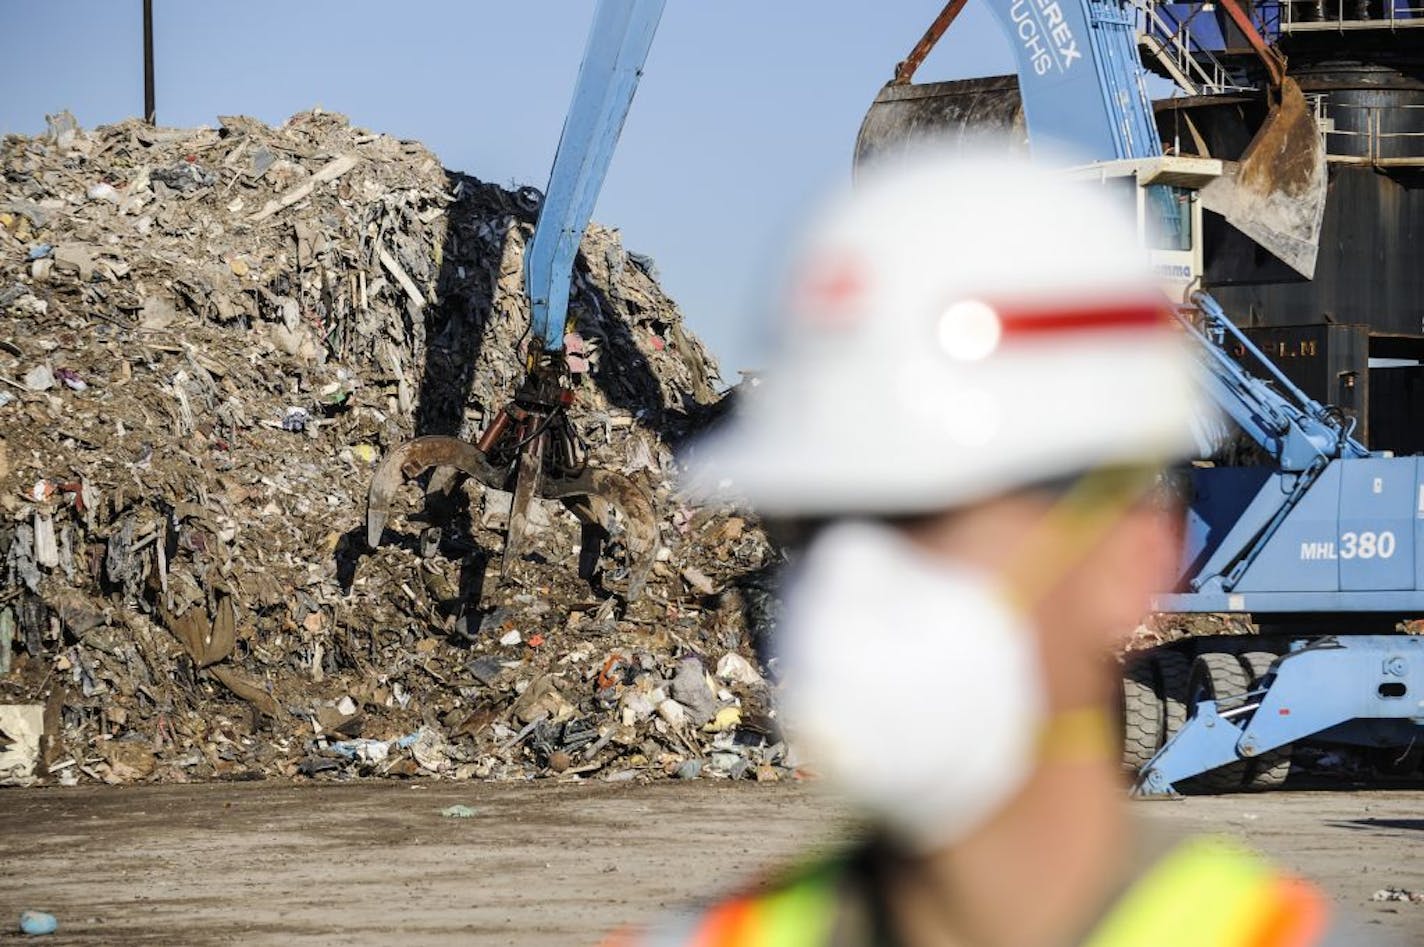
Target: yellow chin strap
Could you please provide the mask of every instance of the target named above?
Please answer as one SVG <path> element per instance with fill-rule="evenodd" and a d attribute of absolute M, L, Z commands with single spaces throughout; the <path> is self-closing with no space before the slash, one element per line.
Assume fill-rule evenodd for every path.
<path fill-rule="evenodd" d="M 1027 614 L 1116 523 L 1151 492 L 1158 480 L 1160 466 L 1145 465 L 1098 467 L 1074 481 L 1026 539 L 1012 566 L 1004 573 L 1002 589 L 1011 604 Z M 1052 715 L 1044 724 L 1039 740 L 1039 756 L 1044 760 L 1065 761 L 1110 758 L 1118 755 L 1113 719 L 1104 708 L 1094 706 L 1065 710 Z"/>
<path fill-rule="evenodd" d="M 1110 759 L 1119 755 L 1115 726 L 1111 716 L 1104 708 L 1094 706 L 1062 711 L 1052 715 L 1043 724 L 1038 738 L 1037 753 L 1039 759 L 1046 762 L 1071 762 Z"/>

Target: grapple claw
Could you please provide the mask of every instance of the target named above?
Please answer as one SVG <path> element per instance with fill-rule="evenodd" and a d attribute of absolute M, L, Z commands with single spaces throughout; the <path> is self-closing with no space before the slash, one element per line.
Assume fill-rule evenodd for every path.
<path fill-rule="evenodd" d="M 624 599 L 631 602 L 641 596 L 657 552 L 658 529 L 652 501 L 646 490 L 625 476 L 599 469 L 586 469 L 574 477 L 531 477 L 528 481 L 540 497 L 560 500 L 584 525 L 579 574 L 590 579 L 597 568 L 601 543 L 611 538 L 625 549 L 626 578 L 616 583 Z M 367 545 L 373 549 L 379 545 L 390 514 L 392 499 L 403 482 L 433 467 L 437 469 L 431 481 L 431 490 L 450 490 L 454 472 L 459 470 L 492 489 L 507 489 L 511 472 L 493 466 L 482 450 L 470 443 L 451 436 L 418 437 L 395 448 L 376 467 L 368 493 L 367 520 Z"/>
<path fill-rule="evenodd" d="M 487 485 L 500 489 L 505 478 L 505 474 L 492 466 L 481 451 L 470 443 L 452 436 L 426 436 L 413 439 L 392 450 L 376 468 L 368 493 L 367 518 L 367 545 L 374 550 L 379 544 L 389 515 L 392 498 L 405 480 L 416 476 L 432 467 L 457 469 Z M 448 486 L 448 478 L 442 477 L 443 485 Z"/>
<path fill-rule="evenodd" d="M 626 550 L 628 575 L 622 593 L 626 601 L 633 601 L 641 596 L 657 552 L 658 528 L 651 498 L 646 490 L 627 477 L 606 470 L 588 469 L 576 478 L 546 480 L 542 492 L 545 497 L 561 499 L 585 526 L 580 559 L 580 574 L 588 579 L 596 566 L 598 549 L 589 546 L 606 538 L 618 539 Z"/>

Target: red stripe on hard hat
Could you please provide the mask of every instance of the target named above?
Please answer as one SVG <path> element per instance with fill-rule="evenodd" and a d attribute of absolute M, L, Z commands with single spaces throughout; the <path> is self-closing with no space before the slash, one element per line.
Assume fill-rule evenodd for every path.
<path fill-rule="evenodd" d="M 868 282 L 864 267 L 857 257 L 850 254 L 841 254 L 815 259 L 803 265 L 802 270 L 795 282 L 790 301 L 791 311 L 807 324 L 828 329 L 846 329 L 861 321 L 865 313 L 865 298 Z"/>
<path fill-rule="evenodd" d="M 1005 340 L 1048 335 L 1068 334 L 1087 331 L 1162 328 L 1170 325 L 1171 315 L 1166 304 L 1149 301 L 1134 300 L 1125 303 L 1068 308 L 1057 306 L 1032 307 L 1004 305 L 994 307 L 999 317 L 1002 335 Z"/>

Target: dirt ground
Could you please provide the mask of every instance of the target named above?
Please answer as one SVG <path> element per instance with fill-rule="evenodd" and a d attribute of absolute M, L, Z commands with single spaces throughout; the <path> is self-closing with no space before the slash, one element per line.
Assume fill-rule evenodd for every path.
<path fill-rule="evenodd" d="M 53 944 L 471 944 L 574 944 L 595 942 L 601 932 L 674 906 L 692 895 L 732 883 L 806 845 L 833 842 L 839 811 L 804 786 L 709 783 L 640 786 L 375 782 L 337 785 L 242 784 L 0 791 L 0 941 L 14 939 L 19 911 L 44 908 L 61 919 Z M 1240 835 L 1279 861 L 1323 883 L 1346 911 L 1416 942 L 1424 941 L 1424 903 L 1374 903 L 1369 896 L 1384 886 L 1424 891 L 1424 791 L 1278 793 L 1136 804 L 1141 815 L 1189 830 L 1211 827 Z M 476 810 L 470 818 L 444 818 L 439 810 L 458 802 Z"/>

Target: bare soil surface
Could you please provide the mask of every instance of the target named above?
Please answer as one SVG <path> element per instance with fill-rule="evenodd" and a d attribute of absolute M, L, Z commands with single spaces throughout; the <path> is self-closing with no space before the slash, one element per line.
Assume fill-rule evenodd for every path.
<path fill-rule="evenodd" d="M 61 922 L 50 944 L 547 944 L 593 943 L 608 929 L 654 916 L 699 894 L 722 889 L 787 859 L 795 851 L 834 844 L 843 821 L 838 807 L 804 786 L 713 783 L 626 785 L 363 783 L 304 786 L 274 783 L 14 790 L 0 793 L 0 939 L 17 941 L 16 920 L 24 909 L 50 910 Z M 1281 863 L 1318 881 L 1357 919 L 1413 942 L 1424 942 L 1424 902 L 1372 902 L 1372 893 L 1387 886 L 1424 892 L 1424 791 L 1274 793 L 1135 804 L 1142 817 L 1192 831 L 1211 829 L 1236 834 Z M 444 818 L 439 811 L 457 803 L 476 810 L 469 818 Z"/>

